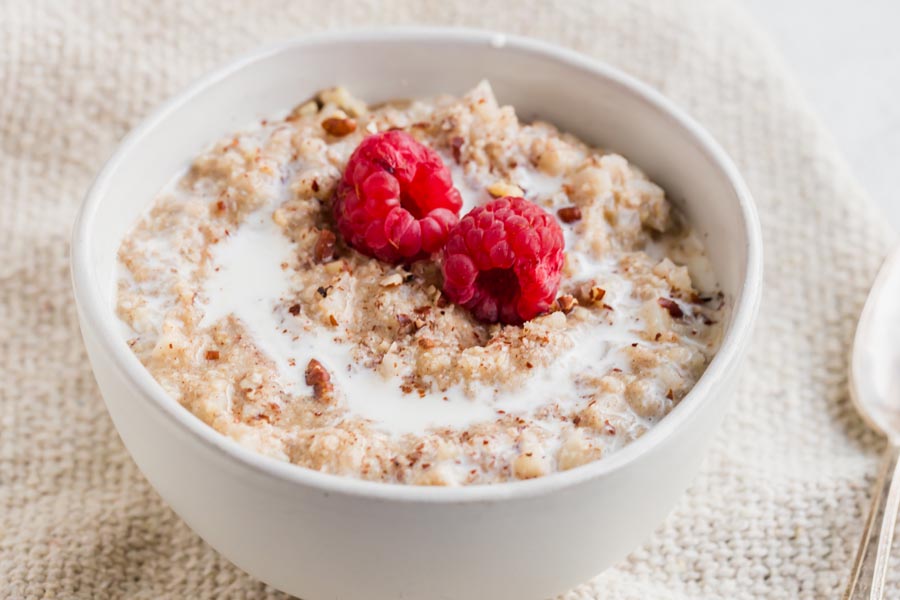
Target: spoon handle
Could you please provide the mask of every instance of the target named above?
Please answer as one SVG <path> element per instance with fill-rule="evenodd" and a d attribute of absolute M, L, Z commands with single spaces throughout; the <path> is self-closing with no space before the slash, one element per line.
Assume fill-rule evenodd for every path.
<path fill-rule="evenodd" d="M 873 500 L 851 575 L 850 581 L 843 600 L 881 600 L 884 596 L 884 589 L 895 525 L 900 507 L 900 479 L 897 475 L 900 465 L 900 446 L 890 443 L 885 453 L 884 465 L 875 487 Z"/>

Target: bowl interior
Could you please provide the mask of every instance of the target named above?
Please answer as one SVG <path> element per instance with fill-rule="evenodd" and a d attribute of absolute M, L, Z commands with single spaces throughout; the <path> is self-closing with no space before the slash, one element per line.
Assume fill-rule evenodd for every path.
<path fill-rule="evenodd" d="M 259 119 L 290 108 L 322 88 L 340 84 L 367 101 L 465 92 L 482 79 L 489 79 L 501 103 L 513 105 L 522 120 L 543 119 L 577 135 L 590 144 L 609 148 L 626 156 L 666 190 L 704 239 L 719 285 L 733 303 L 720 356 L 731 342 L 736 316 L 740 316 L 739 330 L 748 329 L 755 307 L 759 273 L 758 230 L 749 197 L 731 163 L 709 136 L 657 93 L 613 69 L 596 64 L 572 52 L 531 41 L 482 32 L 451 30 L 403 30 L 331 35 L 306 38 L 254 54 L 207 77 L 163 107 L 131 133 L 97 179 L 76 226 L 73 242 L 73 268 L 79 304 L 89 304 L 101 336 L 117 337 L 113 295 L 116 255 L 121 240 L 167 182 L 212 142 Z M 123 340 L 112 340 L 123 360 L 137 363 Z M 731 365 L 739 352 L 737 348 L 729 348 L 726 364 Z M 687 400 L 667 418 L 671 420 Z"/>

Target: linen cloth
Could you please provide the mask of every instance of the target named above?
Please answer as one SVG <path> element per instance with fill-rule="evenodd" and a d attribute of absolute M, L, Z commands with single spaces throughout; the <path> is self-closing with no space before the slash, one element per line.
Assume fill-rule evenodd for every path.
<path fill-rule="evenodd" d="M 68 275 L 68 239 L 73 216 L 88 185 L 121 136 L 153 107 L 208 70 L 254 47 L 307 32 L 381 24 L 467 25 L 529 35 L 562 44 L 619 67 L 657 87 L 706 125 L 736 161 L 758 202 L 766 249 L 765 291 L 758 329 L 731 409 L 700 476 L 656 534 L 621 563 L 568 594 L 567 598 L 832 598 L 840 594 L 857 546 L 882 443 L 856 416 L 846 393 L 846 353 L 866 291 L 893 237 L 870 207 L 826 132 L 814 118 L 769 43 L 735 3 L 713 1 L 542 1 L 452 0 L 256 3 L 233 0 L 103 2 L 95 0 L 0 2 L 0 598 L 285 598 L 237 569 L 193 534 L 150 488 L 121 445 L 96 389 L 79 335 Z M 900 598 L 900 569 L 894 568 L 889 597 Z"/>

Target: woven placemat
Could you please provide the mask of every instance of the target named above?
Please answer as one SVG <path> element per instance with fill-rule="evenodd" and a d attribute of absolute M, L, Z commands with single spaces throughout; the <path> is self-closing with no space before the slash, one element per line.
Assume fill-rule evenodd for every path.
<path fill-rule="evenodd" d="M 280 598 L 284 596 L 234 568 L 191 532 L 151 489 L 122 447 L 96 389 L 79 336 L 68 276 L 67 246 L 71 223 L 83 193 L 119 138 L 151 108 L 206 71 L 253 47 L 307 32 L 363 25 L 423 23 L 482 27 L 535 36 L 570 47 L 620 67 L 659 88 L 707 126 L 738 163 L 758 201 L 766 246 L 765 292 L 758 330 L 731 410 L 699 478 L 655 536 L 616 567 L 572 592 L 570 598 L 831 598 L 839 594 L 854 554 L 881 442 L 861 425 L 846 397 L 845 356 L 866 291 L 893 238 L 848 173 L 836 146 L 812 116 L 769 45 L 736 4 L 712 0 L 629 2 L 613 0 L 568 2 L 465 0 L 244 2 L 231 0 L 102 2 L 98 0 L 65 3 L 44 0 L 0 2 L 0 443 L 0 598 Z M 900 580 L 893 578 L 890 597 L 900 597 Z"/>

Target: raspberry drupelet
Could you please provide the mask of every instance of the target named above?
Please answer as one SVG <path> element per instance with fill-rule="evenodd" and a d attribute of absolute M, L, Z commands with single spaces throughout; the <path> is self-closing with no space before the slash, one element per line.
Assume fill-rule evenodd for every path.
<path fill-rule="evenodd" d="M 395 130 L 374 134 L 364 139 L 350 157 L 334 197 L 333 210 L 338 229 L 348 244 L 363 253 L 389 263 L 411 262 L 430 255 L 443 247 L 450 229 L 457 223 L 462 201 L 460 194 L 454 187 L 450 173 L 438 154 L 403 131 Z"/>
<path fill-rule="evenodd" d="M 520 324 L 547 311 L 554 299 L 559 287 L 564 257 L 564 240 L 562 231 L 555 218 L 533 203 L 518 197 L 503 197 L 476 208 L 464 216 L 451 231 L 443 252 L 442 270 L 444 279 L 443 290 L 449 299 L 467 308 L 481 321 Z"/>

